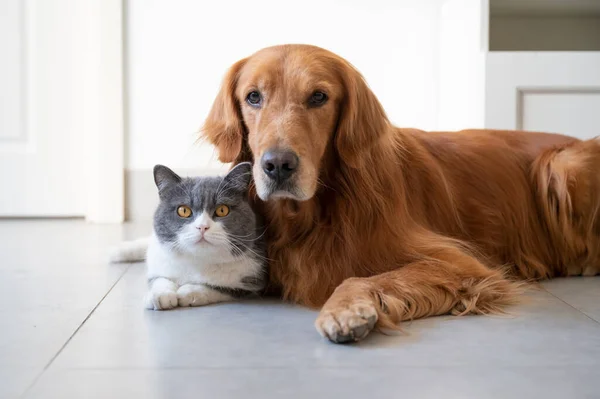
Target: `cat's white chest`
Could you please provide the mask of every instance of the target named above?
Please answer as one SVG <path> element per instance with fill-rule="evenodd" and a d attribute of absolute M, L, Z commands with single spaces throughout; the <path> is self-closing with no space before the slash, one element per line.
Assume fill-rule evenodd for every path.
<path fill-rule="evenodd" d="M 261 272 L 262 265 L 247 256 L 234 257 L 228 249 L 212 247 L 206 243 L 206 251 L 202 250 L 203 255 L 192 256 L 180 254 L 163 244 L 162 245 L 154 234 L 148 246 L 147 261 L 147 277 L 151 279 L 159 277 L 167 278 L 180 286 L 186 284 L 206 284 L 234 288 L 245 288 L 242 278 L 249 276 L 258 276 Z"/>

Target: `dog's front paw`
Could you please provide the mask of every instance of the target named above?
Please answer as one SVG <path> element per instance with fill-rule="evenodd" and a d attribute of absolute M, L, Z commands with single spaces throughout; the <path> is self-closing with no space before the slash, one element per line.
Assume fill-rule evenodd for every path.
<path fill-rule="evenodd" d="M 343 305 L 333 306 L 325 306 L 319 315 L 315 323 L 316 328 L 320 334 L 335 343 L 343 343 L 359 341 L 366 337 L 374 327 L 378 319 L 377 311 L 373 303 L 365 301 L 358 301 Z"/>
<path fill-rule="evenodd" d="M 147 309 L 156 310 L 166 310 L 171 309 L 177 307 L 178 303 L 177 292 L 170 290 L 157 291 L 159 290 L 153 290 L 148 292 L 145 299 Z"/>

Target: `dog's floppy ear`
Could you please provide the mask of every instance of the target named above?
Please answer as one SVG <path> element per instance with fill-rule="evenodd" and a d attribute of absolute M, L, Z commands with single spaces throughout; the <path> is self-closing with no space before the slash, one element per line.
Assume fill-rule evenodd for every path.
<path fill-rule="evenodd" d="M 224 163 L 229 163 L 234 161 L 238 156 L 242 149 L 242 144 L 245 128 L 243 122 L 239 104 L 235 96 L 235 92 L 240 71 L 243 66 L 246 62 L 246 59 L 242 59 L 229 68 L 224 78 L 219 92 L 214 102 L 207 118 L 201 130 L 204 137 L 217 148 L 219 156 L 219 160 Z"/>
<path fill-rule="evenodd" d="M 341 111 L 335 141 L 335 145 L 342 161 L 352 167 L 361 167 L 363 158 L 361 155 L 368 151 L 389 129 L 390 124 L 383 108 L 374 94 L 368 86 L 361 74 L 349 63 L 343 62 L 341 66 L 341 75 L 345 91 L 345 97 L 341 107 Z"/>

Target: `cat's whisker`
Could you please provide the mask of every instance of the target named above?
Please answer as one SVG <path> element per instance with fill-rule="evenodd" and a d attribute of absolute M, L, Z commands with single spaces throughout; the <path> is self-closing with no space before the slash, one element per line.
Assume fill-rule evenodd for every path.
<path fill-rule="evenodd" d="M 240 248 L 235 244 L 232 242 L 230 242 L 229 245 L 231 245 L 236 252 L 237 252 L 238 256 L 241 256 L 245 254 L 244 250 Z M 260 258 L 260 255 L 257 254 L 250 250 L 247 251 L 250 252 Z"/>
<path fill-rule="evenodd" d="M 258 253 L 251 248 L 247 246 L 241 242 L 237 243 L 240 245 L 249 252 L 260 259 L 267 260 L 267 261 L 271 261 L 273 260 L 269 258 Z M 231 245 L 239 249 L 239 247 L 230 240 L 229 243 Z"/>
<path fill-rule="evenodd" d="M 211 233 L 214 234 L 222 234 L 228 237 L 230 237 L 238 239 L 242 239 L 254 236 L 254 232 L 247 235 L 237 235 L 229 233 Z M 262 233 L 258 236 L 253 238 L 252 240 L 246 240 L 252 242 L 256 241 L 261 238 L 266 234 L 267 229 L 265 228 Z"/>
<path fill-rule="evenodd" d="M 220 194 L 224 180 L 221 180 L 219 183 L 218 187 L 217 188 L 215 197 L 218 198 Z"/>
<path fill-rule="evenodd" d="M 222 199 L 223 197 L 227 197 L 227 196 L 230 192 L 234 192 L 237 191 L 237 190 L 231 187 L 223 189 L 221 191 L 217 193 L 215 197 L 218 199 Z"/>
<path fill-rule="evenodd" d="M 213 232 L 209 235 L 212 237 L 220 237 L 229 238 L 242 239 L 247 237 L 238 237 L 225 233 L 217 232 Z"/>
<path fill-rule="evenodd" d="M 185 239 L 199 236 L 197 232 L 190 232 L 188 233 L 181 233 L 180 232 L 179 237 Z"/>
<path fill-rule="evenodd" d="M 249 246 L 242 241 L 240 240 L 235 240 L 235 242 L 229 238 L 227 237 L 221 237 L 223 243 L 228 244 L 240 246 L 250 252 L 258 256 L 262 256 L 255 252 L 254 249 Z M 249 242 L 253 244 L 253 241 Z"/>
<path fill-rule="evenodd" d="M 175 251 L 179 251 L 179 250 L 183 251 L 185 249 L 181 246 L 181 242 L 178 240 L 170 243 L 169 243 L 168 247 L 173 250 Z"/>
<path fill-rule="evenodd" d="M 250 172 L 248 173 L 244 173 L 234 176 L 232 180 L 231 176 L 229 182 L 233 181 L 235 183 L 245 183 L 246 179 L 246 176 L 253 174 Z M 227 190 L 238 189 L 237 187 L 228 187 L 225 189 L 222 187 L 225 180 L 222 180 L 219 185 L 216 191 L 216 198 L 219 198 L 220 196 L 223 192 L 227 192 Z"/>
<path fill-rule="evenodd" d="M 223 180 L 219 185 L 217 190 L 216 193 L 216 198 L 220 198 L 220 197 L 224 192 L 228 192 L 230 190 L 239 190 L 239 188 L 237 187 L 231 187 L 223 188 L 222 185 L 225 180 Z M 235 182 L 236 183 L 243 183 L 247 180 L 245 176 L 251 175 L 253 173 L 249 172 L 251 173 L 240 174 L 239 176 L 235 176 L 231 181 Z"/>
<path fill-rule="evenodd" d="M 255 234 L 241 235 L 236 235 L 229 233 L 224 233 L 226 236 L 238 239 L 243 239 L 251 237 L 254 237 Z"/>
<path fill-rule="evenodd" d="M 257 240 L 262 238 L 266 233 L 267 232 L 267 228 L 265 228 L 261 234 L 254 239 L 254 241 L 258 241 Z"/>
<path fill-rule="evenodd" d="M 219 231 L 218 233 L 224 234 L 229 236 L 240 237 L 248 237 L 254 235 L 254 233 L 250 233 L 245 235 L 238 235 L 228 232 L 225 230 L 223 231 Z"/>

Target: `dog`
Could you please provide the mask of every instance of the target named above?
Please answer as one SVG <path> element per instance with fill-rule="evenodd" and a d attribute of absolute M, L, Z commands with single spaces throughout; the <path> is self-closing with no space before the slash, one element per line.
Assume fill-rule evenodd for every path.
<path fill-rule="evenodd" d="M 321 335 L 338 344 L 364 339 L 373 328 L 395 327 L 404 320 L 444 314 L 485 314 L 500 311 L 517 300 L 524 281 L 576 275 L 594 275 L 600 273 L 600 139 L 584 141 L 563 135 L 517 131 L 471 130 L 456 132 L 429 132 L 392 126 L 379 102 L 359 72 L 348 61 L 324 49 L 307 45 L 282 45 L 263 49 L 235 63 L 228 71 L 201 132 L 216 148 L 222 163 L 253 161 L 254 199 L 267 220 L 271 284 L 285 299 L 321 310 L 315 324 Z"/>

